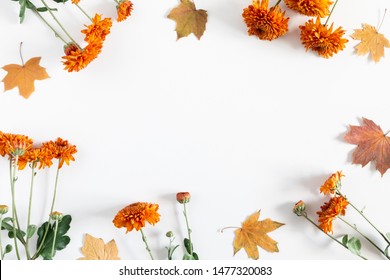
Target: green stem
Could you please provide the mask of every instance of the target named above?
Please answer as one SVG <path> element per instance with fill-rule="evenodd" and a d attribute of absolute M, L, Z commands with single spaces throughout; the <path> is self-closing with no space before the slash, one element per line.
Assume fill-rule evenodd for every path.
<path fill-rule="evenodd" d="M 347 221 L 339 216 L 337 217 L 346 224 L 353 229 L 358 233 L 370 243 L 379 251 L 388 259 L 390 259 L 381 248 L 377 246 L 374 242 L 359 230 L 358 229 L 357 227 L 352 225 Z"/>
<path fill-rule="evenodd" d="M 149 247 L 149 245 L 148 245 L 146 236 L 145 236 L 143 231 L 142 228 L 140 230 L 142 237 L 143 242 L 145 243 L 146 249 L 147 250 L 149 254 L 151 259 L 154 260 L 153 256 Z"/>
<path fill-rule="evenodd" d="M 352 203 L 348 200 L 347 200 L 349 205 L 355 210 L 371 225 L 382 237 L 386 242 L 389 246 L 390 245 L 390 241 L 386 236 L 386 235 L 381 232 L 368 218 L 364 215 L 362 211 L 361 211 Z M 337 190 L 336 194 L 342 196 L 346 199 L 346 196 L 343 195 L 340 191 L 341 190 Z"/>
<path fill-rule="evenodd" d="M 59 38 L 65 45 L 69 43 L 53 28 L 40 13 L 40 12 L 35 9 L 33 9 L 34 11 L 49 28 L 54 32 L 55 36 Z"/>
<path fill-rule="evenodd" d="M 20 228 L 17 215 L 15 199 L 15 179 L 17 164 L 18 160 L 18 156 L 15 156 L 14 160 L 14 164 L 11 162 L 13 162 L 13 158 L 10 159 L 10 180 L 11 186 L 12 206 L 12 214 L 13 230 L 13 234 L 15 249 L 18 260 L 20 260 L 20 256 L 17 241 L 16 224 L 18 227 L 18 229 L 20 233 Z"/>
<path fill-rule="evenodd" d="M 183 203 L 184 207 L 184 209 L 183 213 L 185 217 L 186 224 L 188 235 L 188 237 L 190 245 L 190 252 L 189 252 L 192 257 L 193 253 L 193 245 L 191 239 L 191 229 L 190 229 L 187 215 L 186 206 L 187 203 Z"/>
<path fill-rule="evenodd" d="M 56 174 L 54 190 L 52 201 L 50 213 L 52 213 L 53 212 L 56 198 L 58 182 L 60 167 L 61 158 L 59 159 L 58 160 L 58 165 Z"/>
<path fill-rule="evenodd" d="M 275 7 L 279 5 L 282 0 L 278 0 L 276 4 L 273 6 Z"/>
<path fill-rule="evenodd" d="M 31 171 L 32 169 L 31 180 L 30 189 L 29 204 L 28 209 L 27 228 L 27 233 L 29 230 L 29 228 L 31 224 L 30 222 L 31 220 L 31 214 L 32 202 L 33 190 L 35 175 L 35 168 L 36 162 L 32 162 Z M 27 234 L 26 239 L 26 250 L 27 258 L 30 259 L 31 259 L 29 251 L 29 237 Z"/>
<path fill-rule="evenodd" d="M 59 221 L 57 220 L 55 220 L 54 236 L 53 241 L 51 253 L 51 258 L 53 259 L 55 251 L 55 246 L 57 234 Z"/>
<path fill-rule="evenodd" d="M 82 13 L 92 22 L 92 18 L 86 13 L 84 9 L 83 9 L 77 4 L 75 4 Z"/>
<path fill-rule="evenodd" d="M 43 4 L 48 10 L 48 11 L 53 18 L 63 31 L 68 37 L 72 42 L 78 46 L 78 44 L 77 43 L 67 31 L 64 27 L 59 21 L 51 10 L 48 6 L 44 0 L 41 0 L 41 1 Z"/>
<path fill-rule="evenodd" d="M 335 241 L 342 246 L 348 250 L 349 250 L 348 247 L 338 240 L 328 233 L 324 231 L 313 221 L 307 216 L 307 213 L 303 212 L 301 216 L 302 216 L 317 228 L 324 233 L 330 238 Z M 368 259 L 361 255 L 356 255 L 358 256 L 364 260 L 366 260 Z"/>
<path fill-rule="evenodd" d="M 55 203 L 57 190 L 59 174 L 60 166 L 61 159 L 58 160 L 58 165 L 56 175 L 54 190 L 51 207 L 51 209 L 49 213 L 49 219 L 47 223 L 43 237 L 39 246 L 37 250 L 32 258 L 33 260 L 37 258 L 39 255 L 42 248 L 48 232 L 50 225 L 51 220 L 50 215 L 53 211 Z"/>
<path fill-rule="evenodd" d="M 3 249 L 1 235 L 1 228 L 2 224 L 3 216 L 4 215 L 0 214 L 0 260 L 3 260 L 4 255 L 3 254 Z"/>
<path fill-rule="evenodd" d="M 338 0 L 336 0 L 332 7 L 332 8 L 326 21 L 324 24 L 324 26 L 326 26 L 335 8 L 338 2 Z"/>

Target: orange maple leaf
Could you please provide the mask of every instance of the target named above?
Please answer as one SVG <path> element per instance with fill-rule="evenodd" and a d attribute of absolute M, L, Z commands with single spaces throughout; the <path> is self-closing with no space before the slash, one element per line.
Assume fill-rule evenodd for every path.
<path fill-rule="evenodd" d="M 185 37 L 192 33 L 200 40 L 200 39 L 204 32 L 206 28 L 207 16 L 207 11 L 201 9 L 197 10 L 195 5 L 193 1 L 189 0 L 181 0 L 181 3 L 176 7 L 171 10 L 168 16 L 169 19 L 176 21 L 177 40 L 183 37 Z"/>
<path fill-rule="evenodd" d="M 363 126 L 354 126 L 350 125 L 350 131 L 343 137 L 348 143 L 357 145 L 357 147 L 354 151 L 352 155 L 352 163 L 356 164 L 360 164 L 364 167 L 368 163 L 371 161 L 376 163 L 376 169 L 380 172 L 382 176 L 390 167 L 390 137 L 387 136 L 388 133 L 384 133 L 381 128 L 372 121 L 362 117 L 363 122 Z"/>
<path fill-rule="evenodd" d="M 115 240 L 111 240 L 106 245 L 103 240 L 104 239 L 94 237 L 86 233 L 85 238 L 84 245 L 81 249 L 81 251 L 85 257 L 79 258 L 79 260 L 119 260 L 117 246 Z"/>
<path fill-rule="evenodd" d="M 251 215 L 242 223 L 242 227 L 236 230 L 235 231 L 235 239 L 233 244 L 234 250 L 234 255 L 243 248 L 244 248 L 249 258 L 255 259 L 259 259 L 259 252 L 257 246 L 259 246 L 265 250 L 269 252 L 278 252 L 277 242 L 270 238 L 267 233 L 272 231 L 285 224 L 274 221 L 269 218 L 261 221 L 258 221 L 260 214 L 260 210 Z"/>
<path fill-rule="evenodd" d="M 379 61 L 384 55 L 384 48 L 390 48 L 390 42 L 385 38 L 383 34 L 379 33 L 376 28 L 372 26 L 367 24 L 363 24 L 363 29 L 356 29 L 354 33 L 351 35 L 352 39 L 361 40 L 361 42 L 355 47 L 357 55 L 364 55 L 370 53 L 372 58 L 375 62 L 379 62 Z"/>
<path fill-rule="evenodd" d="M 49 77 L 44 67 L 42 67 L 39 65 L 41 57 L 35 57 L 28 60 L 24 65 L 12 64 L 7 64 L 1 68 L 8 72 L 2 81 L 4 84 L 4 91 L 10 90 L 17 86 L 19 90 L 19 94 L 25 98 L 29 98 L 29 96 L 35 91 L 34 82 L 36 80 L 41 80 L 45 79 Z"/>

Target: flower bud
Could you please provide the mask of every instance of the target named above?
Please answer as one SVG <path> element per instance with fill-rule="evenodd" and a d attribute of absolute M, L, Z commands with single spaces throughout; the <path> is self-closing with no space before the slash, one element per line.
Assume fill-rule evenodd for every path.
<path fill-rule="evenodd" d="M 176 194 L 176 199 L 179 203 L 184 204 L 190 202 L 190 200 L 191 196 L 189 192 L 180 192 Z"/>
<path fill-rule="evenodd" d="M 7 213 L 9 209 L 7 205 L 0 205 L 0 214 L 2 215 Z"/>
<path fill-rule="evenodd" d="M 166 237 L 170 238 L 174 236 L 174 235 L 172 231 L 168 231 L 166 234 Z"/>
<path fill-rule="evenodd" d="M 52 212 L 50 215 L 50 218 L 55 221 L 57 221 L 55 220 L 61 221 L 63 217 L 63 214 L 59 212 L 55 211 L 56 212 Z"/>
<path fill-rule="evenodd" d="M 299 216 L 301 216 L 305 211 L 306 207 L 305 203 L 301 200 L 299 201 L 294 205 L 293 212 Z"/>

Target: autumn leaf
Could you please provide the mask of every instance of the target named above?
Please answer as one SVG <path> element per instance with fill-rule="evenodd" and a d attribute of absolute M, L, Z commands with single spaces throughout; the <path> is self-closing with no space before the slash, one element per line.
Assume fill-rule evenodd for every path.
<path fill-rule="evenodd" d="M 357 147 L 354 151 L 352 155 L 352 163 L 356 164 L 360 164 L 364 167 L 367 163 L 372 162 L 376 162 L 376 169 L 380 172 L 382 176 L 390 167 L 390 137 L 387 136 L 388 132 L 385 134 L 380 127 L 372 121 L 362 117 L 363 122 L 363 126 L 350 126 L 350 129 L 344 137 L 345 141 L 351 144 L 357 145 Z"/>
<path fill-rule="evenodd" d="M 86 233 L 85 238 L 84 245 L 81 249 L 81 251 L 85 257 L 79 258 L 79 260 L 119 260 L 118 251 L 115 240 L 111 240 L 106 245 L 103 240 L 104 239 L 94 237 Z"/>
<path fill-rule="evenodd" d="M 183 37 L 185 37 L 193 33 L 199 40 L 203 34 L 206 28 L 207 16 L 207 11 L 201 9 L 197 11 L 195 4 L 190 0 L 181 0 L 181 3 L 176 7 L 171 10 L 168 16 L 169 19 L 176 21 L 177 40 Z"/>
<path fill-rule="evenodd" d="M 274 221 L 269 218 L 261 221 L 258 221 L 260 214 L 260 210 L 251 215 L 242 223 L 242 227 L 236 230 L 235 231 L 235 239 L 233 244 L 234 250 L 234 255 L 243 248 L 244 248 L 249 258 L 255 259 L 259 259 L 259 252 L 257 246 L 259 246 L 265 250 L 269 252 L 278 252 L 277 242 L 270 238 L 270 237 L 266 234 L 280 227 L 285 224 Z"/>
<path fill-rule="evenodd" d="M 7 64 L 1 68 L 8 72 L 2 81 L 4 84 L 4 91 L 10 90 L 14 88 L 14 87 L 18 87 L 20 95 L 27 99 L 33 93 L 35 89 L 34 84 L 35 80 L 41 80 L 45 79 L 49 77 L 44 67 L 41 67 L 39 64 L 42 57 L 35 57 L 28 60 L 24 65 L 12 64 Z"/>
<path fill-rule="evenodd" d="M 384 55 L 384 48 L 390 48 L 390 43 L 384 36 L 384 35 L 378 32 L 375 27 L 367 24 L 363 24 L 363 29 L 355 29 L 355 32 L 350 36 L 356 40 L 362 40 L 355 48 L 358 55 L 364 55 L 370 53 L 372 58 L 375 62 L 379 62 L 379 61 Z"/>

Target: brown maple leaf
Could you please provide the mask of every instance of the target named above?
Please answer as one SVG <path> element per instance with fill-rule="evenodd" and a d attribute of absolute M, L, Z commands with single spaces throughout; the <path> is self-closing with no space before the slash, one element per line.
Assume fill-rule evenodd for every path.
<path fill-rule="evenodd" d="M 19 90 L 19 94 L 23 96 L 24 98 L 28 98 L 35 90 L 34 83 L 35 80 L 41 80 L 45 79 L 49 77 L 44 67 L 42 67 L 39 65 L 41 57 L 35 57 L 28 60 L 24 65 L 12 64 L 7 64 L 1 68 L 8 72 L 2 81 L 4 84 L 4 91 L 10 90 L 17 86 Z"/>
<path fill-rule="evenodd" d="M 351 144 L 357 145 L 357 147 L 354 151 L 352 155 L 352 163 L 356 164 L 360 164 L 364 167 L 368 163 L 371 161 L 376 163 L 376 169 L 380 172 L 382 176 L 390 167 L 390 137 L 387 136 L 388 133 L 384 133 L 381 128 L 372 121 L 362 117 L 362 126 L 354 126 L 350 125 L 350 130 L 344 137 L 345 141 Z"/>
<path fill-rule="evenodd" d="M 270 238 L 267 234 L 268 233 L 280 227 L 285 224 L 268 219 L 258 221 L 260 214 L 260 210 L 251 215 L 242 223 L 242 227 L 236 230 L 235 231 L 235 239 L 233 244 L 234 250 L 234 255 L 243 248 L 244 248 L 249 258 L 255 259 L 259 259 L 259 252 L 257 246 L 259 246 L 265 250 L 269 252 L 278 252 L 277 242 Z"/>
<path fill-rule="evenodd" d="M 358 55 L 364 55 L 370 53 L 372 58 L 375 62 L 379 62 L 379 61 L 384 55 L 384 48 L 390 48 L 390 42 L 386 39 L 384 35 L 378 32 L 376 28 L 372 26 L 367 24 L 363 24 L 363 29 L 355 29 L 355 32 L 350 36 L 356 40 L 362 40 L 355 48 Z"/>
<path fill-rule="evenodd" d="M 118 251 L 115 240 L 111 240 L 106 245 L 103 240 L 104 239 L 94 237 L 86 233 L 85 238 L 84 245 L 81 249 L 81 251 L 85 257 L 79 258 L 79 260 L 119 260 Z"/>
<path fill-rule="evenodd" d="M 203 34 L 206 28 L 207 16 L 207 11 L 201 9 L 197 10 L 195 4 L 190 0 L 181 0 L 181 3 L 176 7 L 172 9 L 167 17 L 172 20 L 176 21 L 177 40 L 183 37 L 185 37 L 192 33 L 196 36 L 199 40 Z"/>

